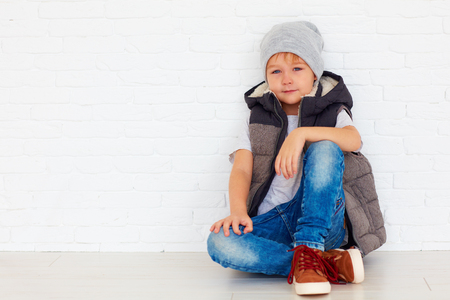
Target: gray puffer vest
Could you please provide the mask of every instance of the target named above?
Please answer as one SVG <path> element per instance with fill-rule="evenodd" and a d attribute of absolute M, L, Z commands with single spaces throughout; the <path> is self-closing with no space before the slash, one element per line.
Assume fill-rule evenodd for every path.
<path fill-rule="evenodd" d="M 263 82 L 245 93 L 245 100 L 251 112 L 249 123 L 250 138 L 253 156 L 253 172 L 249 195 L 247 201 L 247 208 L 250 217 L 256 216 L 258 208 L 264 199 L 275 175 L 274 164 L 275 159 L 286 137 L 288 120 L 277 98 L 269 89 L 267 83 Z M 345 162 L 343 181 L 346 204 L 346 222 L 349 235 L 348 244 L 342 248 L 348 248 L 355 245 L 366 255 L 370 252 L 380 247 L 386 240 L 386 235 L 383 218 L 376 193 L 371 166 L 365 156 L 360 153 L 344 152 Z M 351 96 L 341 77 L 330 72 L 325 71 L 318 85 L 314 87 L 310 94 L 303 97 L 299 109 L 299 126 L 318 126 L 335 127 L 337 116 L 343 109 L 351 116 L 351 109 L 353 104 Z M 308 145 L 304 145 L 306 150 Z"/>

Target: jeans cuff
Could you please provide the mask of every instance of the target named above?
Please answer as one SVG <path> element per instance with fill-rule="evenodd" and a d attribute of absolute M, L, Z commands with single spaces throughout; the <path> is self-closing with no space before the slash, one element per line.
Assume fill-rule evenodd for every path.
<path fill-rule="evenodd" d="M 303 241 L 297 241 L 294 243 L 294 247 L 301 245 L 305 245 L 313 249 L 317 249 L 323 252 L 324 250 L 324 244 L 317 243 L 313 242 Z"/>

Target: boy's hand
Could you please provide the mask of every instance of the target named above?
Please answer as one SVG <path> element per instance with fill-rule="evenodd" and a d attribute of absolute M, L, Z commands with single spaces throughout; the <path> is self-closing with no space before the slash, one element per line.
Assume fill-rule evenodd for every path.
<path fill-rule="evenodd" d="M 282 146 L 275 161 L 275 170 L 277 175 L 282 175 L 287 179 L 292 178 L 298 171 L 298 160 L 300 156 L 304 146 L 306 140 L 305 136 L 301 127 L 293 130 L 284 141 Z"/>
<path fill-rule="evenodd" d="M 210 231 L 215 233 L 219 233 L 221 227 L 223 227 L 224 234 L 227 238 L 230 234 L 229 230 L 232 225 L 233 232 L 238 235 L 241 235 L 241 231 L 239 229 L 239 225 L 243 225 L 245 227 L 243 232 L 245 234 L 253 231 L 253 224 L 251 219 L 247 213 L 237 214 L 236 213 L 216 222 L 211 226 Z"/>

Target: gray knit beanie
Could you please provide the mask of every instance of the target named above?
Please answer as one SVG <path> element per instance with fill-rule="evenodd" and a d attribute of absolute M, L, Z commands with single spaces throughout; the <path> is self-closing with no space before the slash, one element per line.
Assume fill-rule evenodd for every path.
<path fill-rule="evenodd" d="M 264 73 L 264 77 L 267 82 L 266 73 L 266 68 L 268 60 L 276 53 L 285 52 L 290 52 L 295 54 L 302 58 L 309 66 L 319 80 L 323 73 L 324 67 L 324 63 L 321 54 L 323 47 L 323 40 L 319 31 L 315 25 L 306 21 L 298 21 L 296 22 L 289 22 L 276 25 L 265 35 L 261 43 L 261 51 L 260 58 Z"/>

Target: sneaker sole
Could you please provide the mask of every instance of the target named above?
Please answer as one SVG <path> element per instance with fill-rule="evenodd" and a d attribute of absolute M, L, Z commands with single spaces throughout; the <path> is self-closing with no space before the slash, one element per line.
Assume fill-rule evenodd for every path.
<path fill-rule="evenodd" d="M 350 249 L 346 250 L 349 254 L 351 258 L 353 266 L 354 275 L 354 279 L 351 283 L 360 283 L 364 281 L 365 274 L 364 273 L 364 269 L 362 257 L 360 251 L 357 249 Z"/>
<path fill-rule="evenodd" d="M 327 294 L 331 292 L 331 286 L 329 282 L 323 282 L 303 283 L 299 283 L 295 282 L 295 276 L 294 278 L 294 282 L 295 290 L 298 295 L 310 295 Z"/>

